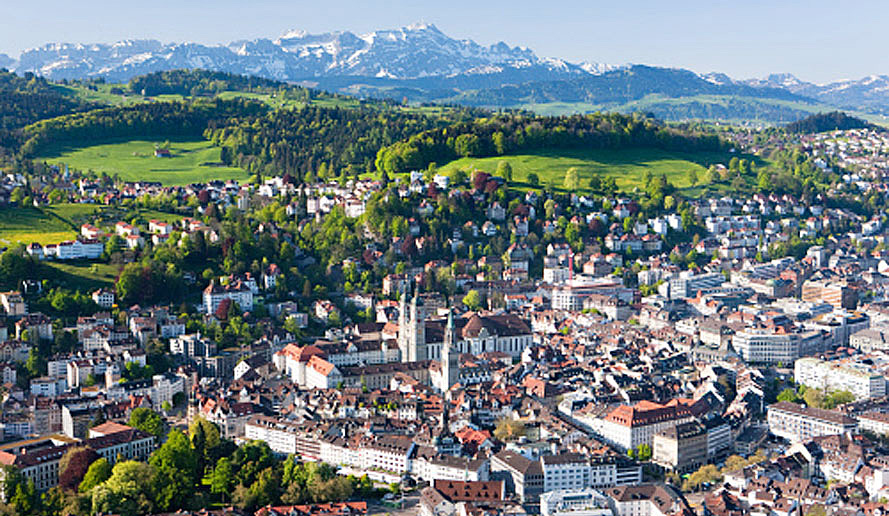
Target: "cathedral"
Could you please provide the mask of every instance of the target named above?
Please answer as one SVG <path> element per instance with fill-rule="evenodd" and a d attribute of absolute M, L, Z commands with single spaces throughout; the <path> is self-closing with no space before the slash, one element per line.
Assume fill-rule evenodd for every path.
<path fill-rule="evenodd" d="M 443 361 L 445 353 L 444 349 L 449 330 L 453 340 L 452 345 L 458 356 L 465 353 L 476 355 L 487 352 L 502 352 L 514 358 L 520 358 L 524 350 L 533 345 L 533 335 L 529 325 L 514 314 L 481 315 L 473 313 L 466 316 L 428 319 L 415 291 L 409 303 L 407 293 L 402 293 L 399 308 L 399 322 L 398 345 L 402 362 L 412 362 L 426 360 Z"/>

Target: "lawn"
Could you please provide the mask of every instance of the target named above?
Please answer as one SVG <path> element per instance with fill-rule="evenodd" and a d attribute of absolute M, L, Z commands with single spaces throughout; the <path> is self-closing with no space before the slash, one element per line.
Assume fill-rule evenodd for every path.
<path fill-rule="evenodd" d="M 0 209 L 0 245 L 9 246 L 19 243 L 27 244 L 35 241 L 43 245 L 73 239 L 78 234 L 69 222 L 40 209 L 32 207 L 8 207 Z"/>
<path fill-rule="evenodd" d="M 108 143 L 83 147 L 60 147 L 50 150 L 47 155 L 38 159 L 53 163 L 66 163 L 69 167 L 84 171 L 104 172 L 110 175 L 118 175 L 123 181 L 158 181 L 166 185 L 182 185 L 213 180 L 244 179 L 248 177 L 247 173 L 239 168 L 222 166 L 220 162 L 221 149 L 212 146 L 210 142 L 201 140 L 179 141 L 172 141 L 170 147 L 172 157 L 164 158 L 154 156 L 155 145 L 164 143 L 163 138 L 152 140 L 132 140 Z"/>
<path fill-rule="evenodd" d="M 528 188 L 527 178 L 531 172 L 538 175 L 540 187 L 551 184 L 557 189 L 563 189 L 565 172 L 573 166 L 579 170 L 581 191 L 588 191 L 590 179 L 595 175 L 614 177 L 619 188 L 628 192 L 642 185 L 647 170 L 656 176 L 664 174 L 671 183 L 680 188 L 689 187 L 688 172 L 693 169 L 700 179 L 710 164 L 728 163 L 728 157 L 720 153 L 686 153 L 665 151 L 656 149 L 623 149 L 619 150 L 544 150 L 514 155 L 485 158 L 464 158 L 453 161 L 441 167 L 439 172 L 448 173 L 458 169 L 469 171 L 476 169 L 491 173 L 495 172 L 500 161 L 507 161 L 513 169 L 513 181 L 518 188 Z"/>
<path fill-rule="evenodd" d="M 109 264 L 85 262 L 66 262 L 46 261 L 42 263 L 53 270 L 57 284 L 67 288 L 89 291 L 105 287 L 110 287 L 116 282 L 121 266 Z"/>

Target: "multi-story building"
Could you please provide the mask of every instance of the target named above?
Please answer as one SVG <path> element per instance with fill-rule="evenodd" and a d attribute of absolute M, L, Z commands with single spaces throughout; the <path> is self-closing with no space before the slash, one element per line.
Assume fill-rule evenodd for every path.
<path fill-rule="evenodd" d="M 107 309 L 112 307 L 115 302 L 115 296 L 114 292 L 108 289 L 98 289 L 91 294 L 92 299 L 99 307 Z"/>
<path fill-rule="evenodd" d="M 546 492 L 540 496 L 540 509 L 542 516 L 614 516 L 609 506 L 608 499 L 597 490 L 589 488 L 575 490 Z"/>
<path fill-rule="evenodd" d="M 546 455 L 540 458 L 544 477 L 544 492 L 569 489 L 581 489 L 590 485 L 591 481 L 591 466 L 589 460 L 581 454 L 573 453 L 564 453 L 556 455 Z"/>
<path fill-rule="evenodd" d="M 503 480 L 506 484 L 508 491 L 514 493 L 523 502 L 535 502 L 544 491 L 544 474 L 541 462 L 531 460 L 514 451 L 504 450 L 492 457 L 490 467 L 492 478 Z"/>
<path fill-rule="evenodd" d="M 807 357 L 796 361 L 794 367 L 794 380 L 808 387 L 821 389 L 825 391 L 849 391 L 859 400 L 882 397 L 886 395 L 886 379 L 865 364 L 843 363 L 836 361 L 830 361 Z"/>
<path fill-rule="evenodd" d="M 651 446 L 655 435 L 660 432 L 684 423 L 691 422 L 702 406 L 698 406 L 698 401 L 674 399 L 664 405 L 648 401 L 642 401 L 633 406 L 622 405 L 616 408 L 606 415 L 603 419 L 596 421 L 594 430 L 598 432 L 603 439 L 622 450 L 634 449 L 643 444 Z"/>
<path fill-rule="evenodd" d="M 17 291 L 13 291 L 9 292 L 4 292 L 0 293 L 0 302 L 7 317 L 18 317 L 26 315 L 28 313 L 26 301 L 25 302 L 21 293 Z"/>
<path fill-rule="evenodd" d="M 684 498 L 672 488 L 663 484 L 644 484 L 642 485 L 625 486 L 608 489 L 603 492 L 609 499 L 609 505 L 612 510 L 613 516 L 663 516 L 694 513 Z"/>
<path fill-rule="evenodd" d="M 861 330 L 851 334 L 849 340 L 849 345 L 861 351 L 867 353 L 880 350 L 889 350 L 889 326 L 883 324 L 879 324 L 869 328 Z"/>
<path fill-rule="evenodd" d="M 82 441 L 68 437 L 55 435 L 39 439 L 34 439 L 10 443 L 0 447 L 0 464 L 17 468 L 26 479 L 33 481 L 37 490 L 46 491 L 58 484 L 59 474 L 58 467 L 60 459 L 70 448 L 80 446 L 89 446 L 113 465 L 119 460 L 146 460 L 156 446 L 154 437 L 140 430 L 113 423 L 107 423 L 95 427 L 102 435 Z M 106 434 L 101 432 L 106 425 L 109 429 Z M 5 475 L 4 470 L 0 470 L 0 480 Z"/>
<path fill-rule="evenodd" d="M 253 310 L 253 292 L 250 287 L 239 280 L 236 280 L 231 283 L 222 286 L 214 281 L 203 292 L 204 306 L 207 314 L 214 314 L 222 302 L 227 299 L 239 306 L 241 310 L 249 312 Z"/>
<path fill-rule="evenodd" d="M 672 426 L 658 432 L 653 439 L 653 459 L 655 463 L 665 468 L 676 471 L 687 471 L 694 470 L 706 463 L 708 459 L 707 430 L 702 424 L 693 421 Z"/>
<path fill-rule="evenodd" d="M 889 414 L 877 412 L 866 412 L 858 415 L 858 429 L 863 432 L 866 431 L 884 436 L 889 435 Z"/>
<path fill-rule="evenodd" d="M 858 300 L 857 292 L 851 286 L 844 282 L 835 282 L 823 280 L 808 280 L 803 283 L 801 297 L 803 301 L 814 302 L 825 302 L 830 304 L 836 309 L 842 309 L 855 310 Z"/>
<path fill-rule="evenodd" d="M 670 279 L 668 283 L 669 287 L 669 299 L 695 297 L 701 290 L 706 291 L 720 286 L 726 281 L 725 276 L 719 273 L 712 273 L 693 275 L 684 274 Z"/>
<path fill-rule="evenodd" d="M 767 419 L 770 433 L 793 442 L 805 442 L 815 437 L 826 435 L 842 434 L 848 432 L 854 432 L 858 429 L 856 420 L 842 413 L 833 411 L 807 407 L 791 402 L 778 402 L 768 407 Z"/>
<path fill-rule="evenodd" d="M 743 360 L 749 363 L 760 363 L 775 364 L 779 363 L 790 364 L 800 357 L 814 354 L 824 351 L 824 340 L 821 331 L 787 331 L 782 327 L 775 328 L 749 328 L 739 331 L 733 336 L 732 343 L 735 350 Z"/>

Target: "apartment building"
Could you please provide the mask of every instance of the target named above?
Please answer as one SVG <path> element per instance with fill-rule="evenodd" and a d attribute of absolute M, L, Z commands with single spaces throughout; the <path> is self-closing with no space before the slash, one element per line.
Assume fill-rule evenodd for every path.
<path fill-rule="evenodd" d="M 889 414 L 877 412 L 866 412 L 858 415 L 858 429 L 863 432 L 866 431 L 885 436 L 889 434 Z"/>
<path fill-rule="evenodd" d="M 855 395 L 856 400 L 862 400 L 881 397 L 886 395 L 886 379 L 865 364 L 823 360 L 816 358 L 806 357 L 796 361 L 794 367 L 794 380 L 808 387 L 821 389 L 825 391 L 848 391 Z"/>
<path fill-rule="evenodd" d="M 829 435 L 842 434 L 848 432 L 856 432 L 857 428 L 856 420 L 839 412 L 807 407 L 790 402 L 778 402 L 768 407 L 767 421 L 770 433 L 793 442 L 805 442 L 815 437 Z"/>

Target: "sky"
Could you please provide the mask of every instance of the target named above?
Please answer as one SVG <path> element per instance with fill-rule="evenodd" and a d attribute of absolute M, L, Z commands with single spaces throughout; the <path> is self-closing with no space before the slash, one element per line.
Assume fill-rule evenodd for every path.
<path fill-rule="evenodd" d="M 312 33 L 346 30 L 358 33 L 399 27 L 422 21 L 434 24 L 450 37 L 471 39 L 486 45 L 501 41 L 534 50 L 539 57 L 558 57 L 572 62 L 587 61 L 615 64 L 631 63 L 686 68 L 702 73 L 723 72 L 735 78 L 763 77 L 771 73 L 791 73 L 804 80 L 820 83 L 889 72 L 885 49 L 889 46 L 889 32 L 885 28 L 889 15 L 889 1 L 759 0 L 637 0 L 608 1 L 590 0 L 457 0 L 439 1 L 417 0 L 313 0 L 122 0 L 0 0 L 0 52 L 17 57 L 22 50 L 52 42 L 104 43 L 127 39 L 156 39 L 166 42 L 192 41 L 209 45 L 263 37 L 272 39 L 294 28 Z"/>

